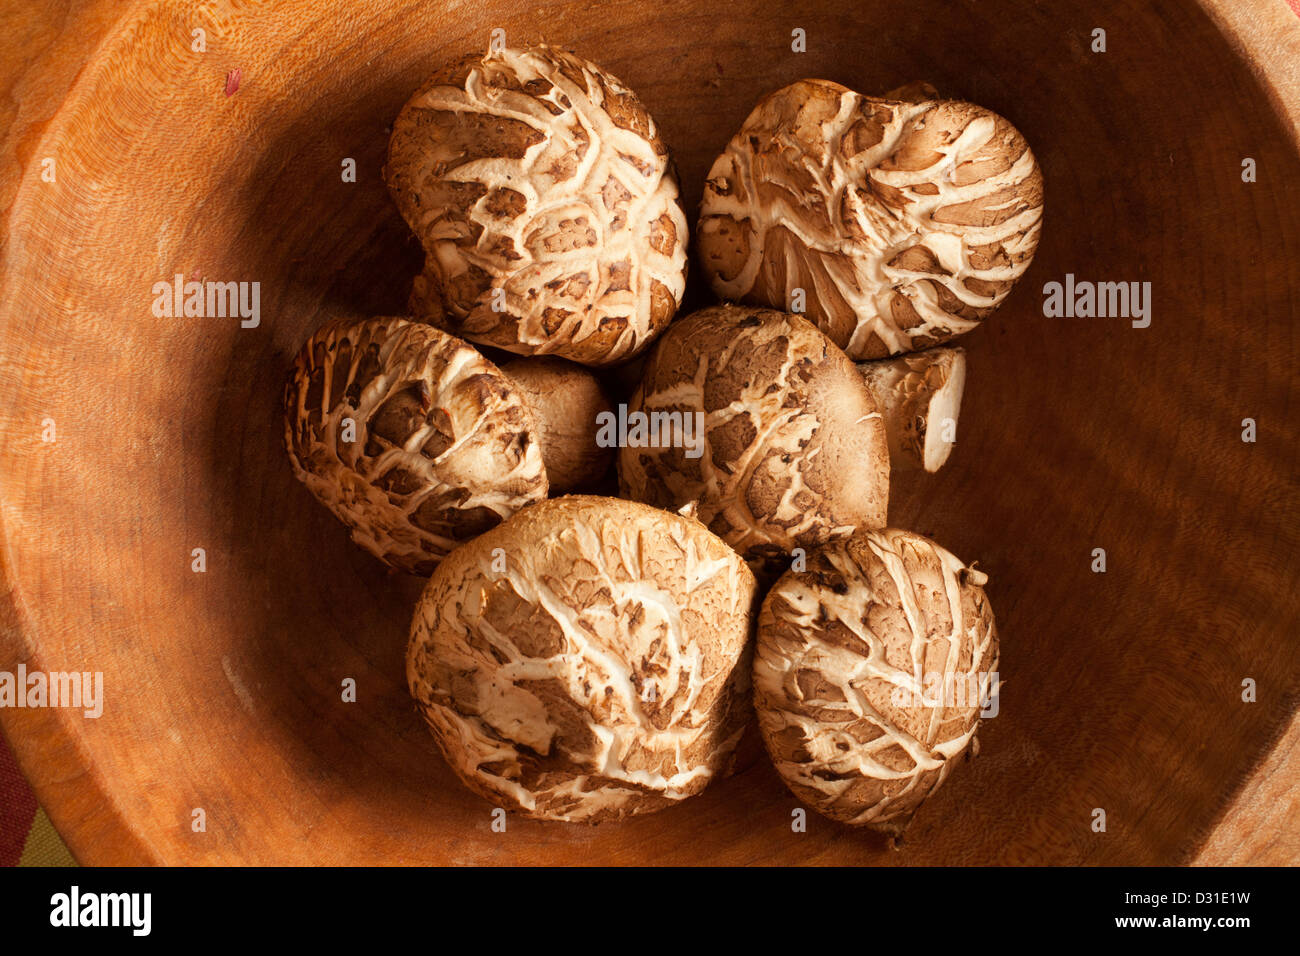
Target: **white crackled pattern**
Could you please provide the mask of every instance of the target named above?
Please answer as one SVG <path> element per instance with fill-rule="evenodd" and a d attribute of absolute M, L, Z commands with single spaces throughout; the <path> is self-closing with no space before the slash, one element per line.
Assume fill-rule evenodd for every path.
<path fill-rule="evenodd" d="M 654 809 L 698 792 L 720 771 L 742 733 L 748 668 L 741 665 L 749 632 L 755 584 L 747 568 L 725 544 L 693 520 L 628 502 L 574 495 L 536 505 L 452 556 L 433 576 L 416 613 L 408 656 L 408 682 L 442 750 L 457 773 L 478 791 L 533 816 L 569 821 L 599 820 Z M 558 681 L 559 701 L 522 682 Z M 507 628 L 489 612 L 488 601 L 510 609 Z M 647 681 L 655 681 L 653 700 L 646 699 Z"/>
<path fill-rule="evenodd" d="M 285 395 L 285 438 L 296 476 L 349 527 L 356 543 L 395 567 L 425 575 L 462 540 L 511 515 L 525 504 L 546 497 L 547 485 L 535 421 L 515 387 L 471 346 L 437 329 L 400 318 L 329 322 L 309 340 L 300 353 Z M 388 402 L 413 387 L 424 403 L 398 441 L 389 441 L 374 433 L 375 419 Z M 354 422 L 355 441 L 343 440 L 346 421 Z M 463 528 L 457 526 L 457 511 L 469 519 Z M 429 503 L 429 517 L 419 509 Z"/>
<path fill-rule="evenodd" d="M 675 323 L 659 345 L 629 406 L 633 411 L 651 412 L 680 409 L 704 414 L 705 444 L 697 465 L 686 459 L 680 447 L 621 448 L 620 479 L 625 495 L 670 509 L 696 502 L 701 520 L 751 562 L 850 534 L 857 526 L 883 526 L 888 509 L 888 456 L 883 419 L 859 374 L 831 342 L 802 318 L 769 310 L 721 306 L 699 311 Z"/>
<path fill-rule="evenodd" d="M 807 574 L 787 573 L 772 589 L 761 612 L 754 681 L 760 724 L 781 775 L 824 813 L 853 824 L 904 825 L 922 800 L 945 780 L 955 758 L 970 746 L 979 725 L 980 700 L 995 694 L 999 640 L 981 586 L 985 575 L 966 567 L 948 551 L 912 532 L 888 529 L 833 543 L 811 558 Z M 936 690 L 925 681 L 940 672 L 946 688 L 973 678 L 979 690 L 975 700 L 922 703 L 922 695 Z M 887 607 L 900 611 L 906 624 L 906 654 L 890 653 L 888 628 L 894 622 L 880 612 Z M 918 601 L 917 591 L 941 597 L 947 621 L 927 612 Z M 827 639 L 829 628 L 838 623 L 854 637 L 850 647 Z M 821 681 L 821 697 L 808 697 L 800 683 L 812 674 Z M 873 586 L 882 571 L 891 587 Z M 897 766 L 898 750 L 906 754 L 903 767 Z M 937 558 L 939 577 L 929 565 Z M 879 782 L 864 788 L 863 780 Z"/>
<path fill-rule="evenodd" d="M 433 310 L 430 319 L 465 337 L 524 354 L 554 354 L 590 364 L 614 363 L 640 351 L 669 320 L 684 292 L 687 230 L 667 156 L 652 119 L 627 88 L 589 61 L 546 47 L 495 52 L 472 64 L 463 83 L 437 82 L 413 97 L 396 123 L 388 180 L 408 222 L 424 244 L 429 258 L 415 298 Z M 487 148 L 475 145 L 468 161 L 435 162 L 431 157 L 455 131 L 424 118 L 448 115 L 498 119 L 502 155 L 478 155 Z M 466 207 L 430 199 L 444 183 L 456 184 L 479 197 Z M 457 282 L 476 270 L 482 282 L 458 289 Z M 631 127 L 617 125 L 612 109 Z M 439 304 L 450 319 L 436 315 Z M 491 289 L 505 294 L 496 302 Z"/>
<path fill-rule="evenodd" d="M 698 241 L 716 293 L 725 298 L 786 309 L 793 288 L 805 288 L 808 314 L 854 359 L 876 358 L 934 345 L 970 329 L 1003 300 L 1031 260 L 1040 235 L 1042 210 L 1042 175 L 1024 139 L 1002 118 L 973 104 L 932 100 L 909 102 L 869 98 L 827 81 L 802 81 L 764 98 L 711 168 L 702 205 Z"/>

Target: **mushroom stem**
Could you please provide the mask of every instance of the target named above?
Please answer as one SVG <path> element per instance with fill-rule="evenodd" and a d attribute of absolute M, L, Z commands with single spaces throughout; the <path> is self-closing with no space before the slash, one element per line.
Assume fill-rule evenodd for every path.
<path fill-rule="evenodd" d="M 613 410 L 610 399 L 598 380 L 589 370 L 570 362 L 550 357 L 531 357 L 512 360 L 500 369 L 519 389 L 538 422 L 542 454 L 552 494 L 563 494 L 596 487 L 613 465 L 615 449 L 599 447 L 597 417 L 601 412 Z"/>
<path fill-rule="evenodd" d="M 945 463 L 956 440 L 956 431 L 966 374 L 965 351 L 958 347 L 940 347 L 895 358 L 857 363 L 883 414 L 892 467 L 896 470 L 912 470 L 921 468 L 933 474 Z"/>

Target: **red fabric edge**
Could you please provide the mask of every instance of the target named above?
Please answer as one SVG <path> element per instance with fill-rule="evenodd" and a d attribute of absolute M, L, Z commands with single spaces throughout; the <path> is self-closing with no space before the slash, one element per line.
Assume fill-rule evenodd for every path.
<path fill-rule="evenodd" d="M 16 866 L 20 860 L 38 808 L 35 798 L 21 773 L 4 737 L 0 734 L 0 866 Z"/>

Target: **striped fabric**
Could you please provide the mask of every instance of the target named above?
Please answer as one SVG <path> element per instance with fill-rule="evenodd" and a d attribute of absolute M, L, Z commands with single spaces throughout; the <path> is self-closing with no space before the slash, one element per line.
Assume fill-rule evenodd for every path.
<path fill-rule="evenodd" d="M 0 866 L 75 866 L 76 864 L 46 815 L 40 808 L 20 772 L 4 738 L 0 735 Z"/>

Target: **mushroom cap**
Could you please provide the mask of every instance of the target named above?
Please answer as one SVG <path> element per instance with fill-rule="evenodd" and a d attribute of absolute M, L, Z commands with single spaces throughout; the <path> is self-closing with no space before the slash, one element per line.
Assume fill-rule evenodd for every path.
<path fill-rule="evenodd" d="M 620 447 L 619 474 L 622 495 L 672 510 L 696 502 L 700 520 L 756 565 L 773 565 L 796 548 L 810 549 L 861 527 L 883 527 L 887 519 L 889 464 L 885 426 L 869 388 L 854 364 L 822 332 L 800 316 L 769 310 L 726 305 L 703 309 L 674 323 L 652 352 L 641 383 L 629 404 L 629 421 L 633 413 L 704 415 L 703 451 L 697 458 L 681 441 L 665 447 Z"/>
<path fill-rule="evenodd" d="M 612 412 L 612 404 L 600 382 L 588 369 L 554 357 L 529 357 L 509 361 L 500 368 L 522 392 L 537 420 L 551 495 L 593 488 L 607 475 L 613 463 L 615 449 L 599 445 L 597 416 L 604 412 Z"/>
<path fill-rule="evenodd" d="M 395 568 L 426 576 L 454 546 L 496 525 L 524 505 L 546 497 L 548 488 L 537 425 L 519 390 L 496 367 L 466 343 L 435 328 L 396 316 L 362 320 L 338 319 L 327 323 L 310 338 L 297 356 L 285 393 L 285 442 L 296 476 L 349 528 L 356 543 Z"/>
<path fill-rule="evenodd" d="M 919 85 L 904 99 L 873 99 L 826 80 L 802 80 L 764 97 L 713 165 L 705 187 L 696 235 L 700 258 L 719 297 L 779 308 L 788 308 L 794 289 L 805 289 L 807 315 L 856 361 L 927 348 L 973 328 L 1002 301 L 1030 263 L 1039 238 L 1043 206 L 1043 177 L 1023 136 L 1003 117 L 971 103 L 923 98 Z"/>
<path fill-rule="evenodd" d="M 667 151 L 648 112 L 632 92 L 593 63 L 542 45 L 467 57 L 434 74 L 406 104 L 394 122 L 385 175 L 397 207 L 426 249 L 426 266 L 412 293 L 412 307 L 418 316 L 467 339 L 521 354 L 553 354 L 589 365 L 615 364 L 643 350 L 673 317 L 685 289 L 687 229 Z"/>
<path fill-rule="evenodd" d="M 408 685 L 446 760 L 469 787 L 499 805 L 545 820 L 597 822 L 660 809 L 699 792 L 726 769 L 750 714 L 748 646 L 756 603 L 755 578 L 730 548 L 695 520 L 619 499 L 571 495 L 533 505 L 450 555 L 432 575 L 416 609 L 407 655 Z"/>
<path fill-rule="evenodd" d="M 772 586 L 760 610 L 754 665 L 754 693 L 761 734 L 780 775 L 799 798 L 831 819 L 900 833 L 925 798 L 947 778 L 955 759 L 973 744 L 983 701 L 997 691 L 998 642 L 993 613 L 982 588 L 986 578 L 922 535 L 895 529 L 859 532 L 811 554 L 804 572 L 788 571 Z"/>

